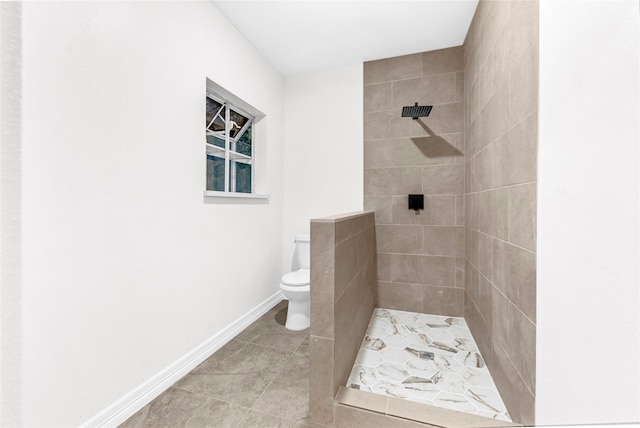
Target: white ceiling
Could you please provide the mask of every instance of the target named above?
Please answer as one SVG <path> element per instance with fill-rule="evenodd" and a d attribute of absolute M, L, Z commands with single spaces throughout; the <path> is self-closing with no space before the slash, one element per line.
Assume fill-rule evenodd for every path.
<path fill-rule="evenodd" d="M 415 0 L 411 1 L 395 0 L 329 0 L 249 1 L 213 0 L 214 4 L 249 41 L 257 48 L 276 69 L 286 76 L 301 74 L 372 60 L 462 45 L 479 0 Z"/>

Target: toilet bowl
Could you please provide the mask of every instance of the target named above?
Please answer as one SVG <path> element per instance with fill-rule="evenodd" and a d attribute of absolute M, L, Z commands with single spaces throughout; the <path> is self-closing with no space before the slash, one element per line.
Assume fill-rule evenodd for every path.
<path fill-rule="evenodd" d="M 295 236 L 296 248 L 296 259 L 299 269 L 295 271 L 285 274 L 282 278 L 280 284 L 280 289 L 289 302 L 285 326 L 288 330 L 297 331 L 304 330 L 310 326 L 310 235 L 299 234 Z"/>

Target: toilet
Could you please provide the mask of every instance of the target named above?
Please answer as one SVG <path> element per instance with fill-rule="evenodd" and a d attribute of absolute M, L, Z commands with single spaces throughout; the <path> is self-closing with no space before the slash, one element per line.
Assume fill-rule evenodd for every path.
<path fill-rule="evenodd" d="M 298 270 L 286 274 L 281 278 L 280 289 L 289 302 L 285 326 L 288 330 L 297 331 L 304 330 L 310 326 L 310 235 L 306 234 L 298 234 L 295 236 L 296 252 L 295 252 Z"/>

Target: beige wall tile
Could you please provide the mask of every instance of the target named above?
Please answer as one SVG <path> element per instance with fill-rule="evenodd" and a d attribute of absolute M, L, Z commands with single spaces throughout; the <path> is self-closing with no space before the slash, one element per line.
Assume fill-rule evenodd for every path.
<path fill-rule="evenodd" d="M 334 239 L 335 227 L 333 223 L 321 223 L 311 221 L 311 296 L 310 307 L 311 325 L 310 330 L 313 335 L 329 338 L 333 338 L 334 294 Z"/>
<path fill-rule="evenodd" d="M 538 39 L 539 16 L 538 9 L 538 1 L 534 1 L 522 0 L 524 1 L 508 2 L 512 4 L 508 21 L 501 36 L 501 43 L 496 44 L 493 54 L 492 60 L 494 64 L 494 82 L 498 81 L 503 82 L 507 80 L 508 74 L 513 68 L 518 60 L 529 46 Z"/>
<path fill-rule="evenodd" d="M 536 341 L 536 326 L 511 304 L 510 309 L 512 314 L 513 324 L 513 340 L 509 343 L 502 346 L 507 352 L 516 369 L 524 381 L 530 391 L 535 394 L 535 363 Z"/>
<path fill-rule="evenodd" d="M 365 197 L 372 196 L 385 196 L 389 195 L 389 181 L 391 174 L 391 170 L 388 168 L 377 168 L 373 169 L 364 169 L 364 193 Z"/>
<path fill-rule="evenodd" d="M 464 150 L 467 160 L 469 159 L 479 151 L 481 146 L 480 141 L 481 123 L 482 119 L 479 115 L 471 122 L 469 124 L 465 131 L 465 146 Z"/>
<path fill-rule="evenodd" d="M 406 167 L 402 168 L 381 168 L 364 170 L 364 188 L 365 196 L 404 195 L 422 193 L 422 179 L 421 168 L 417 167 Z"/>
<path fill-rule="evenodd" d="M 408 196 L 404 195 L 402 196 L 394 196 L 392 202 L 392 220 L 393 224 L 406 224 L 421 225 L 428 224 L 429 220 L 429 215 L 426 213 L 428 197 L 425 197 L 425 210 L 416 211 L 408 209 Z"/>
<path fill-rule="evenodd" d="M 508 238 L 508 188 L 499 188 L 483 192 L 478 193 L 478 230 L 491 235 L 504 239 Z"/>
<path fill-rule="evenodd" d="M 409 225 L 379 225 L 376 232 L 377 248 L 378 252 L 418 254 L 422 253 L 422 227 Z"/>
<path fill-rule="evenodd" d="M 455 87 L 456 93 L 455 102 L 464 102 L 464 72 L 460 71 L 455 73 Z"/>
<path fill-rule="evenodd" d="M 401 117 L 401 110 L 393 111 L 393 115 L 391 119 L 391 134 L 394 139 L 410 137 L 409 138 L 433 135 L 433 132 L 428 132 L 428 128 L 425 123 L 426 118 L 422 118 L 414 120 L 411 118 Z"/>
<path fill-rule="evenodd" d="M 366 62 L 364 64 L 364 84 L 367 85 L 375 83 L 386 82 L 396 80 L 418 77 L 422 76 L 422 54 L 413 54 L 398 57 Z"/>
<path fill-rule="evenodd" d="M 333 364 L 334 353 L 333 340 L 312 336 L 311 335 L 309 347 L 310 358 L 309 375 L 309 419 L 316 423 L 327 425 L 333 424 L 333 376 L 327 374 L 332 374 L 334 369 Z"/>
<path fill-rule="evenodd" d="M 473 83 L 470 89 L 471 91 L 471 95 L 468 109 L 469 107 L 470 120 L 475 120 L 482 109 L 490 99 L 494 92 L 492 76 L 492 61 L 486 61 L 479 71 L 479 74 Z"/>
<path fill-rule="evenodd" d="M 510 119 L 509 108 L 510 94 L 508 90 L 508 85 L 505 83 L 496 89 L 492 96 L 482 109 L 480 113 L 481 120 L 480 127 L 480 148 L 485 147 L 506 132 L 510 126 Z"/>
<path fill-rule="evenodd" d="M 452 226 L 455 224 L 455 196 L 449 195 L 436 195 L 434 196 L 425 196 L 425 209 L 423 215 L 426 215 L 426 220 L 425 225 Z"/>
<path fill-rule="evenodd" d="M 463 121 L 464 117 L 463 103 L 453 103 L 434 106 L 429 117 L 422 119 L 426 128 L 426 135 L 438 135 L 464 132 L 464 125 Z M 412 119 L 408 119 L 414 122 L 420 122 L 420 120 L 413 121 Z"/>
<path fill-rule="evenodd" d="M 509 112 L 510 126 L 514 125 L 538 109 L 538 45 L 536 41 L 529 47 L 513 70 L 509 74 L 509 92 L 508 99 L 510 108 Z"/>
<path fill-rule="evenodd" d="M 364 210 L 371 210 L 375 211 L 375 224 L 388 224 L 392 222 L 392 196 L 364 196 Z"/>
<path fill-rule="evenodd" d="M 364 85 L 364 112 L 368 112 L 392 110 L 392 83 L 390 82 L 385 83 L 368 85 Z"/>
<path fill-rule="evenodd" d="M 382 281 L 390 281 L 391 275 L 391 258 L 390 254 L 382 253 L 377 253 L 377 280 Z"/>
<path fill-rule="evenodd" d="M 383 111 L 381 112 L 374 112 L 364 113 L 364 140 L 367 141 L 372 140 L 387 139 L 391 138 L 392 132 L 393 121 L 396 115 L 395 112 L 387 111 Z"/>
<path fill-rule="evenodd" d="M 387 167 L 391 167 L 393 162 L 392 157 L 392 145 L 391 140 L 373 140 L 365 143 L 365 148 L 363 153 L 364 165 L 364 169 Z"/>
<path fill-rule="evenodd" d="M 464 227 L 458 227 L 424 226 L 423 231 L 423 253 L 427 255 L 457 257 L 464 257 Z"/>
<path fill-rule="evenodd" d="M 489 195 L 489 203 L 491 215 L 489 223 L 489 234 L 498 238 L 506 240 L 509 232 L 508 225 L 508 201 L 509 193 L 507 188 L 497 188 L 486 193 Z"/>
<path fill-rule="evenodd" d="M 493 308 L 494 313 L 493 328 L 495 337 L 494 344 L 500 344 L 509 357 L 511 362 L 525 383 L 531 391 L 535 392 L 535 351 L 536 347 L 535 332 L 535 325 L 515 306 L 501 293 L 497 291 L 494 293 Z"/>
<path fill-rule="evenodd" d="M 416 284 L 389 282 L 377 282 L 377 298 L 376 307 L 421 313 L 423 306 L 423 294 L 422 285 Z"/>
<path fill-rule="evenodd" d="M 354 278 L 357 272 L 357 243 L 355 239 L 349 239 L 336 245 L 335 250 L 335 292 L 334 299 L 337 300 Z"/>
<path fill-rule="evenodd" d="M 460 133 L 444 134 L 436 136 L 427 136 L 395 139 L 392 143 L 392 162 L 394 166 L 432 165 L 462 163 L 464 159 L 464 134 Z"/>
<path fill-rule="evenodd" d="M 512 1 L 491 1 L 492 5 L 485 24 L 482 30 L 482 41 L 486 48 L 484 59 L 485 62 L 489 55 L 489 51 L 495 49 L 496 42 L 499 37 L 503 36 L 504 29 L 507 25 L 508 20 L 510 16 L 510 12 Z M 491 76 L 487 76 L 487 79 L 491 80 Z"/>
<path fill-rule="evenodd" d="M 527 389 L 535 360 L 535 294 L 535 254 L 526 249 L 535 250 L 535 185 L 537 166 L 537 104 L 538 1 L 496 1 L 480 0 L 464 45 L 466 121 L 465 138 L 465 259 L 465 317 L 494 376 L 500 377 L 499 388 L 510 412 L 517 422 L 533 422 L 535 388 Z M 505 345 L 504 355 L 493 356 L 493 349 L 498 342 Z M 491 159 L 479 157 L 486 152 Z M 519 370 L 526 382 L 519 378 Z"/>
<path fill-rule="evenodd" d="M 460 317 L 464 315 L 464 290 L 459 288 L 453 288 L 424 285 L 423 288 L 423 313 L 439 315 Z"/>
<path fill-rule="evenodd" d="M 457 257 L 455 264 L 455 287 L 465 289 L 465 259 L 462 257 Z"/>
<path fill-rule="evenodd" d="M 417 78 L 393 82 L 393 105 L 392 110 L 397 111 L 401 111 L 403 106 L 413 106 L 416 101 L 420 105 L 436 105 L 456 102 L 456 94 L 455 73 L 444 73 Z"/>
<path fill-rule="evenodd" d="M 496 344 L 494 347 L 494 360 L 490 370 L 495 383 L 499 390 L 513 420 L 526 426 L 533 426 L 535 423 L 535 400 L 534 396 L 526 387 L 515 368 L 500 345 Z"/>
<path fill-rule="evenodd" d="M 493 342 L 491 325 L 486 322 L 474 304 L 468 293 L 465 293 L 464 313 L 464 317 L 469 327 L 482 356 L 490 371 L 493 375 L 494 370 L 492 368 L 491 364 L 493 356 Z"/>
<path fill-rule="evenodd" d="M 492 309 L 493 319 L 490 327 L 493 333 L 494 341 L 498 341 L 502 343 L 507 343 L 512 340 L 513 330 L 512 324 L 513 320 L 509 318 L 511 313 L 510 310 L 510 303 L 508 299 L 500 289 L 496 288 L 493 293 L 492 298 Z"/>
<path fill-rule="evenodd" d="M 493 159 L 492 155 L 493 151 L 493 146 L 488 146 L 473 157 L 465 164 L 465 188 L 467 191 L 474 192 L 489 189 L 493 187 L 493 181 L 492 177 L 493 171 Z"/>
<path fill-rule="evenodd" d="M 492 250 L 493 240 L 491 236 L 479 232 L 472 229 L 465 229 L 465 252 L 467 260 L 471 263 L 486 277 L 491 279 L 493 275 L 493 254 Z"/>
<path fill-rule="evenodd" d="M 464 70 L 464 54 L 462 46 L 425 52 L 422 54 L 423 68 L 423 75 L 428 75 L 456 71 Z"/>
<path fill-rule="evenodd" d="M 465 205 L 464 201 L 465 199 L 463 195 L 458 195 L 455 199 L 455 226 L 465 226 Z"/>
<path fill-rule="evenodd" d="M 534 253 L 520 248 L 500 240 L 494 240 L 493 251 L 493 283 L 526 315 L 535 322 L 536 316 L 536 257 Z"/>
<path fill-rule="evenodd" d="M 517 245 L 532 251 L 536 252 L 536 208 L 537 204 L 536 195 L 536 182 L 510 187 L 509 190 L 509 241 Z"/>
<path fill-rule="evenodd" d="M 391 254 L 391 281 L 396 282 L 433 285 L 451 287 L 455 287 L 455 258 L 447 257 L 430 256 L 395 254 Z"/>
<path fill-rule="evenodd" d="M 362 232 L 364 228 L 364 217 L 358 216 L 335 222 L 335 243 L 337 244 L 342 242 Z"/>
<path fill-rule="evenodd" d="M 465 227 L 475 229 L 479 229 L 479 193 L 468 193 L 468 191 L 465 195 Z"/>
<path fill-rule="evenodd" d="M 495 142 L 493 155 L 494 173 L 494 182 L 496 186 L 502 186 L 533 181 L 537 179 L 537 113 L 532 113 Z"/>
<path fill-rule="evenodd" d="M 474 300 L 474 304 L 488 325 L 492 325 L 493 319 L 493 307 L 492 303 L 494 286 L 484 275 L 480 274 L 478 276 L 478 294 L 477 299 Z"/>
<path fill-rule="evenodd" d="M 436 165 L 426 166 L 422 168 L 422 182 L 423 192 L 427 195 L 450 194 L 464 194 L 465 172 L 464 165 Z"/>
<path fill-rule="evenodd" d="M 465 298 L 468 298 L 475 302 L 479 301 L 479 273 L 477 269 L 467 261 L 465 261 L 466 265 L 465 272 Z"/>

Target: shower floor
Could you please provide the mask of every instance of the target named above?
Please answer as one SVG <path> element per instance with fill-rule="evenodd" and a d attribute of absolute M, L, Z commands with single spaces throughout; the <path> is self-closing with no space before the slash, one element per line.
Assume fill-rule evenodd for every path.
<path fill-rule="evenodd" d="M 346 387 L 378 394 L 395 397 L 503 421 L 512 422 L 510 417 L 466 323 L 463 318 L 432 315 L 375 308 Z"/>

